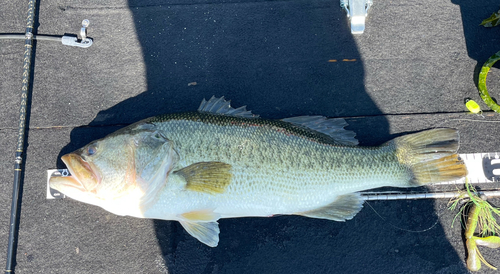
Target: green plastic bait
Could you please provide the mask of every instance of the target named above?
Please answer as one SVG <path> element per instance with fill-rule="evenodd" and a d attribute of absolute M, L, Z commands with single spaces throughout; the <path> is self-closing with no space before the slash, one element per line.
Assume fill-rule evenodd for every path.
<path fill-rule="evenodd" d="M 484 102 L 494 111 L 498 113 L 500 113 L 500 106 L 496 103 L 494 101 L 490 96 L 487 89 L 486 82 L 487 75 L 492 66 L 499 60 L 500 60 L 500 51 L 499 51 L 488 59 L 482 67 L 481 71 L 479 75 L 478 87 L 480 95 Z"/>

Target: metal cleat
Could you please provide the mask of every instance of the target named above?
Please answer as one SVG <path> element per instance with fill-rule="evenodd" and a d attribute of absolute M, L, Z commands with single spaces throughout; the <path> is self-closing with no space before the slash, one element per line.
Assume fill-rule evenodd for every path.
<path fill-rule="evenodd" d="M 340 0 L 340 6 L 346 10 L 347 15 L 350 20 L 351 28 L 351 34 L 362 34 L 365 29 L 365 19 L 368 13 L 369 8 L 373 5 L 373 0 Z"/>
<path fill-rule="evenodd" d="M 92 39 L 87 37 L 87 27 L 89 26 L 90 22 L 87 18 L 82 21 L 82 27 L 80 31 L 81 40 L 79 42 L 77 37 L 65 35 L 62 38 L 62 44 L 70 46 L 74 46 L 83 48 L 87 48 L 91 46 L 93 44 L 93 40 Z"/>

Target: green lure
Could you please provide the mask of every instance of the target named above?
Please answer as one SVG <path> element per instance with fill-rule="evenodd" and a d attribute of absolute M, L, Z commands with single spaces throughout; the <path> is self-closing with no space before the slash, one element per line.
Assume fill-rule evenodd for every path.
<path fill-rule="evenodd" d="M 490 96 L 487 89 L 486 85 L 486 81 L 487 75 L 492 66 L 500 59 L 500 51 L 489 58 L 482 67 L 480 74 L 479 73 L 478 87 L 480 95 L 484 102 L 494 111 L 500 114 L 500 107 Z M 485 27 L 492 27 L 500 25 L 500 10 L 499 12 L 494 13 L 488 18 L 482 21 L 481 25 Z"/>
<path fill-rule="evenodd" d="M 479 75 L 478 87 L 480 95 L 484 102 L 494 111 L 498 113 L 500 113 L 500 106 L 496 103 L 494 101 L 490 96 L 487 89 L 486 82 L 487 75 L 492 66 L 499 60 L 500 60 L 500 51 L 491 56 L 488 60 L 487 60 L 483 66 Z"/>

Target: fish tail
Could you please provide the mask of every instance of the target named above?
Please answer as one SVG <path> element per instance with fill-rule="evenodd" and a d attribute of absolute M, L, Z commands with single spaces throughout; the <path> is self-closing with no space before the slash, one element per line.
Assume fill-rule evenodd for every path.
<path fill-rule="evenodd" d="M 462 160 L 460 160 L 457 153 L 459 146 L 459 134 L 457 130 L 448 128 L 438 128 L 404 136 L 392 140 L 396 147 L 396 155 L 400 163 L 409 169 L 411 178 L 409 182 L 409 186 L 419 186 L 434 183 L 452 181 L 465 177 L 467 174 L 467 170 Z"/>

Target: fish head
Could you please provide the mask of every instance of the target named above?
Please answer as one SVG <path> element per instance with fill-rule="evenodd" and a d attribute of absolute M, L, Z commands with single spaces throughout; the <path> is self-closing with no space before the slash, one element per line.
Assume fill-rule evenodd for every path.
<path fill-rule="evenodd" d="M 115 214 L 141 217 L 141 212 L 145 211 L 154 201 L 161 188 L 166 184 L 168 176 L 178 160 L 178 155 L 173 146 L 173 142 L 167 139 L 160 131 L 136 127 L 131 129 L 126 128 L 87 145 L 71 153 L 65 155 L 61 158 L 72 175 L 65 177 L 51 177 L 49 184 L 51 188 L 59 191 L 69 197 L 79 201 L 99 206 Z"/>

